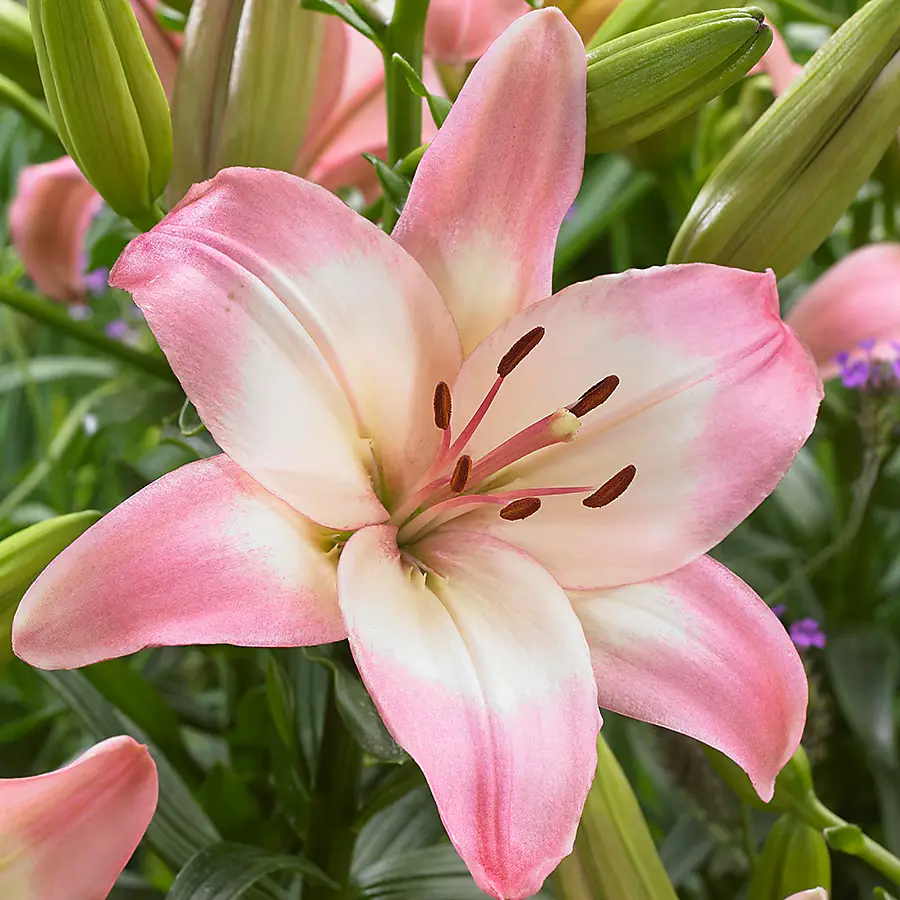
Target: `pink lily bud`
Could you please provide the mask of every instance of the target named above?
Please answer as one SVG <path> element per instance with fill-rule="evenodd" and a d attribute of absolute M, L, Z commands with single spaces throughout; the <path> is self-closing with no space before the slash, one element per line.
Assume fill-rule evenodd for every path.
<path fill-rule="evenodd" d="M 131 0 L 132 7 L 167 97 L 171 100 L 178 60 L 182 42 L 182 36 L 161 27 L 156 15 L 159 0 Z"/>
<path fill-rule="evenodd" d="M 840 354 L 849 354 L 850 358 L 885 360 L 893 363 L 898 357 L 897 343 L 900 339 L 900 243 L 883 243 L 869 246 L 856 251 L 835 265 L 812 286 L 788 315 L 787 321 L 809 348 L 818 365 L 823 378 L 833 378 L 841 372 Z"/>
<path fill-rule="evenodd" d="M 776 97 L 785 93 L 792 83 L 803 72 L 803 67 L 795 62 L 786 43 L 777 28 L 769 23 L 773 36 L 772 44 L 762 60 L 750 71 L 749 75 L 768 74 L 772 84 L 772 90 Z"/>
<path fill-rule="evenodd" d="M 101 900 L 106 897 L 143 836 L 156 808 L 158 789 L 157 770 L 147 748 L 125 735 L 102 741 L 66 767 L 51 773 L 28 778 L 0 780 L 0 896 L 17 900 Z"/>
<path fill-rule="evenodd" d="M 83 301 L 86 292 L 84 248 L 86 236 L 92 220 L 102 204 L 101 197 L 88 182 L 72 159 L 67 156 L 51 162 L 27 167 L 20 174 L 16 196 L 10 208 L 10 226 L 12 241 L 21 258 L 27 272 L 40 290 L 48 296 L 59 301 L 75 303 Z"/>
<path fill-rule="evenodd" d="M 827 891 L 822 887 L 817 888 L 796 893 L 785 899 L 787 900 L 828 900 L 828 896 Z"/>
<path fill-rule="evenodd" d="M 514 21 L 531 9 L 525 0 L 432 0 L 429 7 L 425 38 L 425 51 L 436 60 L 448 63 L 463 63 L 480 57 L 497 37 Z"/>

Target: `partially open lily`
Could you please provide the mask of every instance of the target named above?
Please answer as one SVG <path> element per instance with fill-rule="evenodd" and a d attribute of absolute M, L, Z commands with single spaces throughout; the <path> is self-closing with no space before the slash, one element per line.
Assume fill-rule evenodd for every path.
<path fill-rule="evenodd" d="M 113 284 L 132 292 L 196 408 L 225 454 L 182 467 L 126 501 L 63 552 L 31 587 L 16 615 L 13 644 L 19 656 L 40 667 L 76 667 L 152 645 L 230 642 L 250 646 L 299 646 L 349 638 L 358 667 L 390 731 L 422 767 L 449 834 L 482 889 L 501 899 L 531 896 L 571 845 L 595 763 L 600 706 L 685 732 L 722 750 L 746 769 L 763 798 L 771 796 L 774 777 L 799 743 L 808 695 L 803 667 L 783 626 L 749 587 L 704 555 L 776 486 L 813 426 L 822 388 L 807 353 L 779 318 L 773 277 L 701 264 L 596 278 L 549 296 L 555 236 L 581 182 L 585 131 L 585 56 L 581 40 L 560 11 L 547 8 L 517 20 L 478 63 L 419 168 L 392 239 L 319 187 L 280 172 L 232 168 L 196 188 L 155 229 L 131 242 L 111 275 Z"/>
<path fill-rule="evenodd" d="M 789 313 L 788 321 L 808 347 L 819 366 L 822 377 L 827 379 L 858 370 L 858 362 L 866 366 L 873 360 L 892 364 L 900 358 L 900 243 L 882 243 L 864 247 L 848 255 L 817 280 Z"/>
<path fill-rule="evenodd" d="M 10 229 L 12 241 L 29 275 L 41 291 L 51 298 L 65 302 L 82 302 L 90 285 L 84 251 L 88 230 L 102 203 L 101 197 L 89 183 L 71 158 L 63 157 L 55 161 L 26 167 L 20 174 L 17 193 L 10 207 Z"/>
<path fill-rule="evenodd" d="M 101 742 L 64 768 L 48 774 L 18 779 L 0 779 L 0 897 L 16 900 L 99 900 L 107 896 L 141 839 L 156 809 L 158 786 L 156 768 L 146 748 L 124 735 Z"/>

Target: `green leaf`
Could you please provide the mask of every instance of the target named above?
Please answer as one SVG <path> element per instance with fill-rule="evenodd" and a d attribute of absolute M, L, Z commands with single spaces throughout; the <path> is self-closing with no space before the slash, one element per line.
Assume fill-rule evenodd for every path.
<path fill-rule="evenodd" d="M 91 223 L 85 242 L 88 259 L 85 269 L 90 272 L 96 269 L 111 269 L 125 247 L 138 232 L 132 224 L 105 206 Z"/>
<path fill-rule="evenodd" d="M 895 900 L 897 899 L 882 888 L 878 887 L 874 889 L 874 896 L 875 900 Z"/>
<path fill-rule="evenodd" d="M 407 60 L 395 52 L 392 57 L 392 63 L 395 67 L 399 68 L 406 78 L 411 90 L 418 96 L 425 99 L 436 127 L 440 128 L 446 119 L 452 107 L 452 102 L 447 98 L 433 94 L 428 90 L 421 77 L 410 64 Z"/>
<path fill-rule="evenodd" d="M 897 765 L 896 730 L 894 700 L 900 687 L 900 647 L 894 637 L 885 631 L 871 627 L 829 637 L 826 657 L 835 694 L 848 724 L 874 759 L 889 766 Z"/>
<path fill-rule="evenodd" d="M 330 886 L 337 887 L 320 869 L 303 857 L 274 854 L 257 848 L 241 844 L 221 842 L 208 847 L 196 854 L 179 873 L 167 896 L 169 900 L 237 900 L 251 887 L 267 876 L 278 873 L 291 872 Z"/>
<path fill-rule="evenodd" d="M 105 379 L 113 377 L 117 371 L 115 364 L 107 360 L 91 357 L 61 356 L 36 357 L 21 363 L 12 363 L 0 367 L 0 394 L 18 389 L 27 384 L 43 383 L 82 377 Z"/>
<path fill-rule="evenodd" d="M 358 676 L 349 670 L 343 662 L 335 656 L 331 644 L 320 647 L 306 648 L 306 653 L 309 658 L 329 668 L 333 672 L 336 703 L 343 721 L 354 738 L 367 753 L 380 760 L 393 763 L 402 763 L 408 759 L 407 754 L 396 743 L 387 730 L 370 696 Z"/>
<path fill-rule="evenodd" d="M 80 671 L 51 671 L 35 670 L 39 675 L 81 719 L 92 736 L 99 740 L 122 734 L 129 734 L 138 740 L 148 744 L 159 772 L 159 799 L 156 814 L 147 831 L 147 839 L 161 857 L 174 867 L 181 867 L 200 850 L 219 839 L 217 831 L 169 761 L 147 738 L 144 732 L 122 714 L 100 694 Z"/>
<path fill-rule="evenodd" d="M 863 832 L 857 825 L 845 824 L 824 829 L 823 833 L 828 844 L 834 850 L 858 856 L 865 849 Z"/>
<path fill-rule="evenodd" d="M 342 19 L 348 24 L 375 44 L 382 51 L 383 44 L 380 36 L 371 25 L 364 20 L 355 9 L 344 5 L 338 0 L 301 0 L 301 6 L 306 9 L 336 16 Z"/>
<path fill-rule="evenodd" d="M 361 155 L 374 166 L 380 183 L 385 194 L 391 202 L 398 215 L 401 213 L 409 192 L 411 184 L 410 180 L 406 178 L 378 157 L 368 153 L 364 153 Z"/>

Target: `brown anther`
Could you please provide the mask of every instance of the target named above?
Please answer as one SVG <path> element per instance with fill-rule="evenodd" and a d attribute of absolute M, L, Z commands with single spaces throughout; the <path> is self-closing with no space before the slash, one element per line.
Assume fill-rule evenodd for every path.
<path fill-rule="evenodd" d="M 458 459 L 449 483 L 450 490 L 455 493 L 462 493 L 465 488 L 472 469 L 472 457 L 468 455 L 463 455 Z"/>
<path fill-rule="evenodd" d="M 576 417 L 580 418 L 607 401 L 619 385 L 620 379 L 615 375 L 609 375 L 586 391 L 575 403 L 567 408 Z"/>
<path fill-rule="evenodd" d="M 633 464 L 624 468 L 588 497 L 582 501 L 584 506 L 592 509 L 604 507 L 612 502 L 623 494 L 634 480 L 636 473 L 636 468 Z"/>
<path fill-rule="evenodd" d="M 446 430 L 450 426 L 452 406 L 452 400 L 450 390 L 446 382 L 440 381 L 436 386 L 434 393 L 433 404 L 435 425 L 442 430 Z"/>
<path fill-rule="evenodd" d="M 541 341 L 545 333 L 544 327 L 538 326 L 519 338 L 502 357 L 497 368 L 498 375 L 505 378 L 512 372 Z"/>
<path fill-rule="evenodd" d="M 536 497 L 527 497 L 515 500 L 503 507 L 500 511 L 501 518 L 508 521 L 516 521 L 525 519 L 536 513 L 541 507 L 541 500 Z"/>

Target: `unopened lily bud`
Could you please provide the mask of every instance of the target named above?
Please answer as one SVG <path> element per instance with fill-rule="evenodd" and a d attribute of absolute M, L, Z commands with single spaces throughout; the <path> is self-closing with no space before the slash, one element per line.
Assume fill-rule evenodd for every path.
<path fill-rule="evenodd" d="M 660 859 L 637 800 L 627 778 L 604 739 L 600 737 L 598 741 L 598 763 L 595 779 L 588 795 L 572 854 L 562 860 L 555 874 L 555 894 L 558 900 L 676 900 L 677 896 Z"/>
<path fill-rule="evenodd" d="M 13 0 L 0 0 L 0 74 L 4 75 L 35 96 L 40 96 L 42 88 L 27 10 Z"/>
<path fill-rule="evenodd" d="M 763 12 L 752 8 L 723 10 L 680 18 L 634 32 L 603 44 L 588 54 L 587 95 L 588 120 L 586 149 L 591 153 L 607 152 L 632 144 L 682 119 L 741 79 L 761 58 L 771 44 L 771 32 L 764 24 Z"/>
<path fill-rule="evenodd" d="M 175 154 L 170 199 L 179 200 L 192 184 L 212 176 L 222 168 L 239 165 L 291 170 L 303 141 L 318 74 L 327 17 L 304 9 L 297 0 L 195 0 L 189 15 L 173 99 L 173 119 Z"/>
<path fill-rule="evenodd" d="M 721 8 L 721 0 L 620 0 L 602 24 L 596 31 L 587 46 L 589 51 L 606 42 L 638 30 L 655 25 L 668 20 Z"/>
<path fill-rule="evenodd" d="M 765 841 L 751 880 L 748 893 L 748 900 L 774 900 L 818 889 L 829 890 L 831 883 L 831 870 L 829 849 L 821 832 L 787 814 L 776 821 Z"/>
<path fill-rule="evenodd" d="M 129 0 L 30 0 L 29 9 L 39 66 L 48 105 L 64 146 L 82 171 L 113 210 L 142 227 L 151 227 L 159 218 L 156 201 L 165 188 L 171 168 L 172 140 L 168 103 Z"/>
<path fill-rule="evenodd" d="M 694 203 L 670 250 L 669 263 L 700 261 L 758 271 L 772 267 L 780 276 L 789 273 L 821 244 L 876 167 L 900 126 L 900 6 L 896 0 L 870 0 L 827 41 L 784 95 L 777 100 L 716 168 Z"/>
<path fill-rule="evenodd" d="M 33 525 L 13 534 L 0 542 L 0 659 L 9 650 L 11 625 L 16 606 L 30 585 L 50 561 L 100 518 L 100 512 L 86 511 L 57 517 Z"/>

